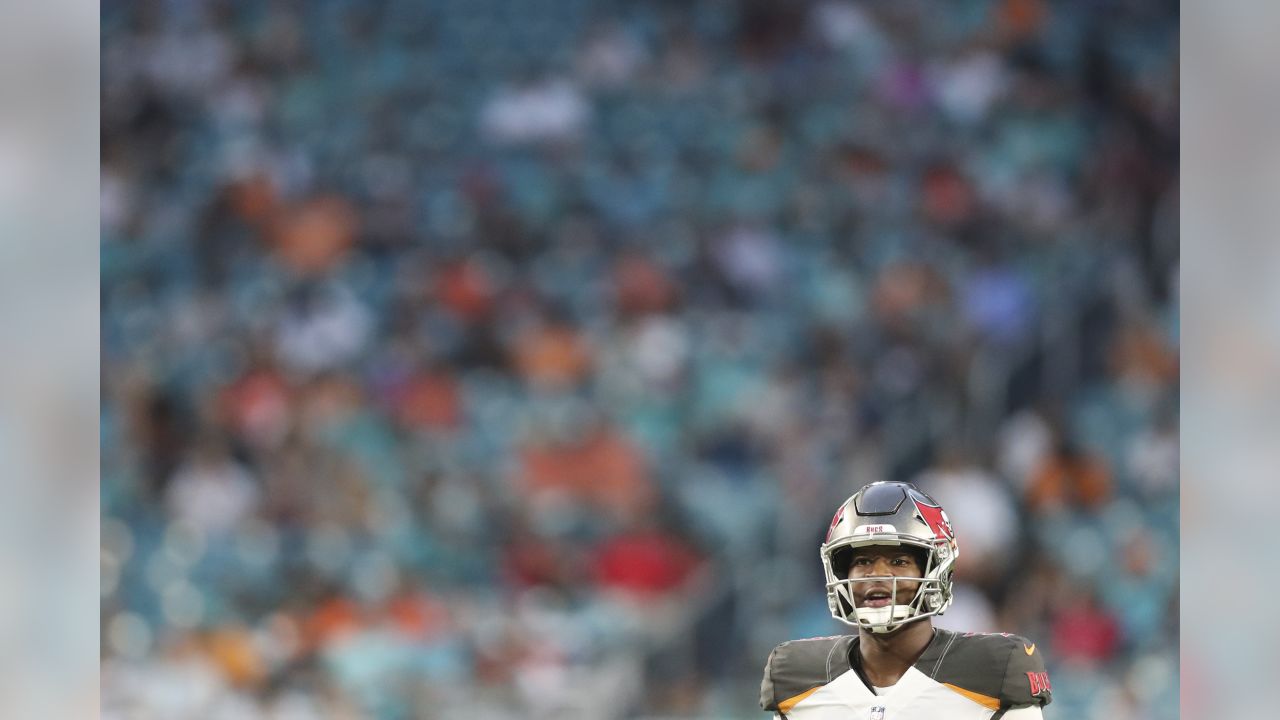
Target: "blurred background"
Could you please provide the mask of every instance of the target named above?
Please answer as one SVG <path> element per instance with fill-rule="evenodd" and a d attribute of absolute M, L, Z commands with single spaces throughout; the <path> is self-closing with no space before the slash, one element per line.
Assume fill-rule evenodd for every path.
<path fill-rule="evenodd" d="M 892 2 L 484 0 L 103 1 L 101 17 L 102 713 L 103 718 L 756 718 L 759 679 L 768 650 L 785 639 L 845 632 L 827 613 L 817 549 L 835 507 L 865 482 L 910 479 L 946 506 L 961 545 L 956 602 L 940 626 L 1027 634 L 1044 650 L 1056 691 L 1046 719 L 1178 717 L 1178 144 L 1178 5 L 1154 0 Z"/>

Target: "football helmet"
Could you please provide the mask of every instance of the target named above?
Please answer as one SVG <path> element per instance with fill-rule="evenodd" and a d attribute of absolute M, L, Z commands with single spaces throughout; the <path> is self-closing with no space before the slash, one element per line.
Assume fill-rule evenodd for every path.
<path fill-rule="evenodd" d="M 826 577 L 826 588 L 830 612 L 837 620 L 878 633 L 890 632 L 907 623 L 943 613 L 952 602 L 952 575 L 959 550 L 949 518 L 940 505 L 910 482 L 875 482 L 865 486 L 843 503 L 834 515 L 820 553 Z M 849 578 L 849 568 L 854 548 L 877 545 L 918 547 L 922 557 L 923 577 L 893 577 L 891 601 L 886 607 L 861 608 L 855 607 L 854 590 L 856 582 L 882 581 L 886 578 Z M 903 582 L 920 582 L 912 598 L 899 597 L 899 588 Z"/>

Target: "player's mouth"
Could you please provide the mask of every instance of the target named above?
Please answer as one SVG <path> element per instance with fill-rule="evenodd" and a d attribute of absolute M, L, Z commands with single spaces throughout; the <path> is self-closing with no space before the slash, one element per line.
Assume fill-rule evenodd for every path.
<path fill-rule="evenodd" d="M 892 594 L 886 591 L 876 590 L 867 592 L 863 599 L 863 607 L 876 608 L 889 606 L 892 602 Z"/>

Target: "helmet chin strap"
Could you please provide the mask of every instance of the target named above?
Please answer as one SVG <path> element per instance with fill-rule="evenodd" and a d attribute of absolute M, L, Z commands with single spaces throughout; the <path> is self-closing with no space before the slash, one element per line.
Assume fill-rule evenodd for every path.
<path fill-rule="evenodd" d="M 907 624 L 903 621 L 910 619 L 914 614 L 912 606 L 896 604 L 878 608 L 855 608 L 854 612 L 860 627 L 864 627 L 874 633 L 890 633 Z"/>

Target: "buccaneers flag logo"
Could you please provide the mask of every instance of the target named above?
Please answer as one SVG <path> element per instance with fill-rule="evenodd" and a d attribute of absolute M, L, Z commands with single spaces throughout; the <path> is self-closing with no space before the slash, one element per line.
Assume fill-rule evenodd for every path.
<path fill-rule="evenodd" d="M 950 542 L 954 537 L 954 532 L 944 510 L 940 507 L 927 505 L 912 497 L 918 513 L 933 531 L 937 539 Z"/>

